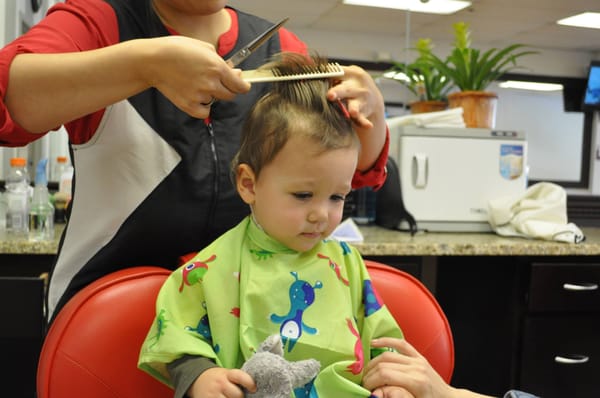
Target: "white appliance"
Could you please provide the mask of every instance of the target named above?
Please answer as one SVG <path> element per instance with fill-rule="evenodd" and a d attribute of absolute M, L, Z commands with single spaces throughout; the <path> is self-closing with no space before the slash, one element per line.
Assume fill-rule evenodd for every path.
<path fill-rule="evenodd" d="M 501 131 L 477 128 L 426 128 L 414 126 L 395 126 L 389 122 L 391 136 L 390 155 L 398 164 L 403 201 L 406 208 L 415 218 L 419 228 L 431 231 L 491 231 L 488 219 L 488 201 L 498 197 L 523 193 L 527 187 L 527 145 L 525 133 L 516 131 Z M 399 227 L 406 228 L 406 224 Z"/>

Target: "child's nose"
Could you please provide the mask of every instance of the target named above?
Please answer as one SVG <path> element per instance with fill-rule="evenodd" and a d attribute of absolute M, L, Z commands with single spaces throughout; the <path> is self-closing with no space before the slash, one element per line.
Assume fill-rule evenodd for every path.
<path fill-rule="evenodd" d="M 314 223 L 319 223 L 327 221 L 328 216 L 327 206 L 316 206 L 311 209 L 311 210 L 308 217 L 309 222 Z"/>

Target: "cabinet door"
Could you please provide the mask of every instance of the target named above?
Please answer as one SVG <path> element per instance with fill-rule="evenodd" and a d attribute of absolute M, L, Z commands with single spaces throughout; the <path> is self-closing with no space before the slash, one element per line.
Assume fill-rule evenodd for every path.
<path fill-rule="evenodd" d="M 523 337 L 522 358 L 520 372 L 520 389 L 547 398 L 561 398 L 598 397 L 600 390 L 600 341 L 597 334 L 600 329 L 600 317 L 591 315 L 571 316 L 566 316 L 559 317 L 538 317 L 530 316 L 525 320 Z"/>
<path fill-rule="evenodd" d="M 2 391 L 1 396 L 15 398 L 30 398 L 35 396 L 35 379 L 38 359 L 43 337 L 45 322 L 43 312 L 44 284 L 42 279 L 26 277 L 0 277 L 0 318 L 2 322 L 0 329 L 0 350 L 5 365 L 2 376 Z"/>
<path fill-rule="evenodd" d="M 529 311 L 535 312 L 566 311 L 570 312 L 593 311 L 600 311 L 600 264 L 564 264 L 534 263 L 531 272 L 531 283 L 529 293 Z"/>
<path fill-rule="evenodd" d="M 422 281 L 422 273 L 421 260 L 419 257 L 409 256 L 365 256 L 364 258 L 379 262 L 388 265 L 406 272 L 410 274 L 416 278 Z"/>

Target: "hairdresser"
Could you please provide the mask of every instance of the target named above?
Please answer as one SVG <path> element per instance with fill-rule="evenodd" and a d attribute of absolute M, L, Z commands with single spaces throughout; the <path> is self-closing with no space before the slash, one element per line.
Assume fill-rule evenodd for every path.
<path fill-rule="evenodd" d="M 238 148 L 241 124 L 250 108 L 267 90 L 266 84 L 249 84 L 225 60 L 273 23 L 226 6 L 226 0 L 68 0 L 52 7 L 45 18 L 24 35 L 0 50 L 0 146 L 24 146 L 63 124 L 66 128 L 75 172 L 70 212 L 56 261 L 51 272 L 47 301 L 47 313 L 50 320 L 75 293 L 99 277 L 120 269 L 141 265 L 155 265 L 175 269 L 181 256 L 200 249 L 240 221 L 248 212 L 229 181 L 229 164 Z M 382 95 L 368 74 L 358 67 L 346 67 L 343 79 L 327 93 L 330 101 L 341 100 L 352 118 L 361 142 L 360 156 L 353 186 L 379 186 L 384 182 L 387 156 L 386 130 Z M 238 67 L 252 70 L 270 60 L 271 56 L 282 51 L 308 52 L 305 44 L 283 27 Z"/>

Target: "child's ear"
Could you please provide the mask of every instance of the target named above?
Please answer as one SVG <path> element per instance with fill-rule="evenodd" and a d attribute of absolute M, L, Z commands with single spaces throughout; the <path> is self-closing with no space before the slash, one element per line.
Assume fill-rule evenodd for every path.
<path fill-rule="evenodd" d="M 254 204 L 255 194 L 254 188 L 255 188 L 256 179 L 255 174 L 251 167 L 247 164 L 243 163 L 238 166 L 236 176 L 236 187 L 238 192 L 242 199 L 245 203 L 250 205 Z"/>

